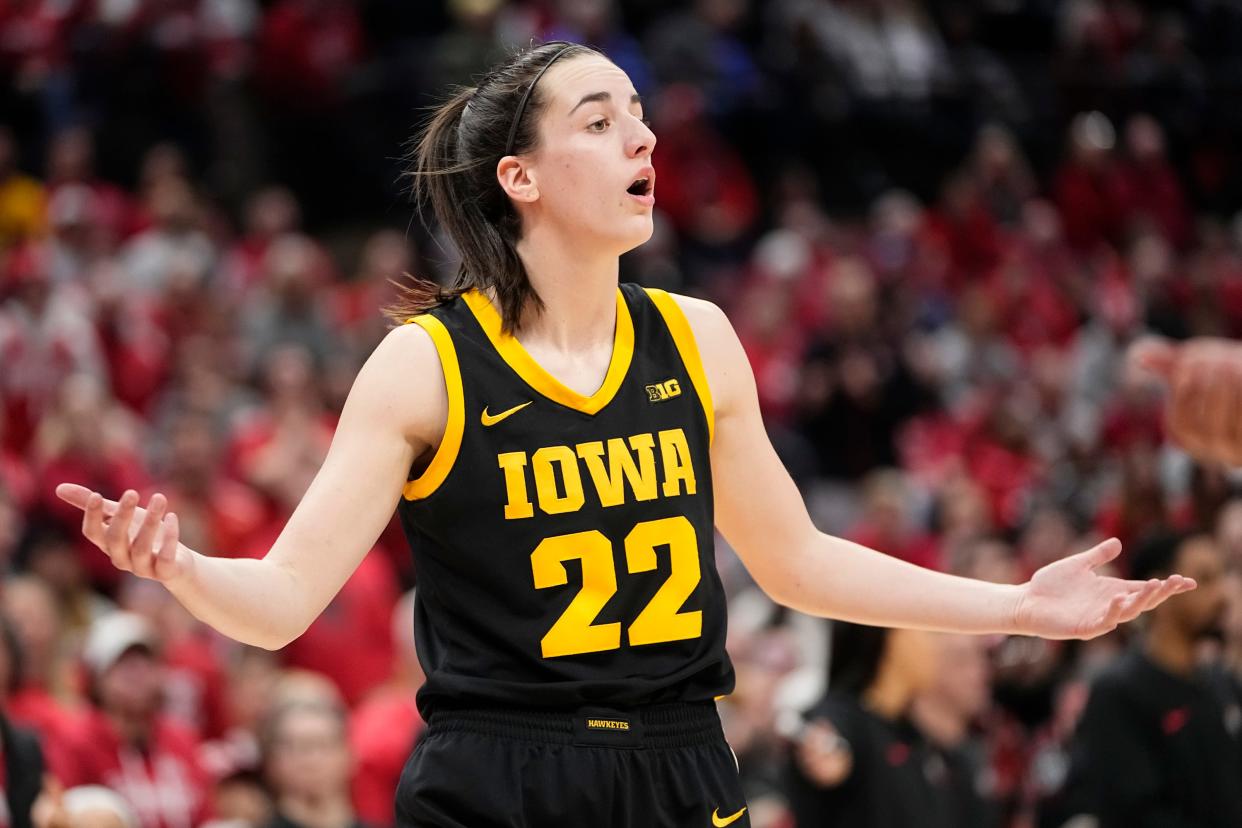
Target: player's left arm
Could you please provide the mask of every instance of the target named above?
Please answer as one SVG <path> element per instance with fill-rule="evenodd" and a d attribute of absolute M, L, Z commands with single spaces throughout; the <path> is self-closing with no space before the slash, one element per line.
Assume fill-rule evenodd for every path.
<path fill-rule="evenodd" d="M 928 570 L 849 541 L 824 534 L 813 525 L 800 494 L 771 445 L 760 414 L 754 378 L 747 357 L 729 321 L 715 304 L 675 295 L 695 336 L 713 402 L 715 427 L 711 456 L 717 525 L 762 590 L 778 602 L 806 613 L 874 625 L 972 633 L 995 632 L 1033 634 L 1051 638 L 1092 637 L 1105 633 L 1179 592 L 1194 588 L 1194 581 L 1175 575 L 1163 580 L 1131 581 L 1098 575 L 1093 570 L 1117 556 L 1121 545 L 1114 539 L 1042 568 L 1028 583 L 1016 586 L 988 583 Z"/>

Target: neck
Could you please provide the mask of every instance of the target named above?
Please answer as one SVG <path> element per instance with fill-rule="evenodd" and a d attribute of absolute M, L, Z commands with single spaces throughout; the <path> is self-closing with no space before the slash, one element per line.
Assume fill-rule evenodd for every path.
<path fill-rule="evenodd" d="M 1144 642 L 1144 653 L 1156 664 L 1167 671 L 1176 675 L 1190 675 L 1195 667 L 1194 651 L 1194 641 L 1182 631 L 1170 625 L 1160 623 L 1153 617 L 1153 622 Z"/>
<path fill-rule="evenodd" d="M 616 255 L 602 254 L 585 246 L 567 241 L 551 229 L 535 225 L 518 243 L 517 252 L 525 267 L 532 286 L 544 304 L 542 313 L 525 311 L 518 327 L 525 343 L 535 342 L 554 349 L 568 352 L 612 342 L 616 310 L 616 294 L 619 277 L 619 260 Z"/>
<path fill-rule="evenodd" d="M 913 696 L 910 686 L 902 677 L 889 670 L 882 670 L 873 683 L 863 692 L 863 701 L 866 706 L 884 718 L 891 720 L 897 719 L 907 711 Z"/>
<path fill-rule="evenodd" d="M 911 706 L 911 712 L 916 725 L 930 740 L 942 747 L 952 747 L 961 743 L 967 735 L 968 722 L 941 699 L 931 695 L 923 694 L 914 699 Z"/>
<path fill-rule="evenodd" d="M 290 793 L 279 797 L 279 810 L 294 822 L 309 828 L 343 828 L 354 823 L 354 813 L 348 797 L 338 792 L 324 792 L 313 794 Z"/>

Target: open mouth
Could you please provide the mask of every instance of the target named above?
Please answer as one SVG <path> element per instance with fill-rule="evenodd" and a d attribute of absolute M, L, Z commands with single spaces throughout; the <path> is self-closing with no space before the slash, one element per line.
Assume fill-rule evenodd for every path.
<path fill-rule="evenodd" d="M 639 177 L 626 189 L 629 194 L 637 196 L 645 196 L 651 194 L 652 184 L 650 178 L 646 177 Z"/>

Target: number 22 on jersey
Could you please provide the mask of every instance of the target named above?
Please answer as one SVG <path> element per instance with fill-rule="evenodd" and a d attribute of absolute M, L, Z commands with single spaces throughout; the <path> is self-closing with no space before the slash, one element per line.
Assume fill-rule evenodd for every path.
<path fill-rule="evenodd" d="M 530 555 L 535 589 L 541 589 L 567 585 L 568 577 L 565 561 L 581 560 L 582 588 L 541 640 L 542 656 L 548 658 L 617 649 L 621 643 L 621 622 L 594 624 L 595 619 L 618 589 L 611 541 L 597 529 L 544 538 Z M 637 523 L 624 540 L 627 571 L 631 574 L 653 571 L 657 565 L 656 548 L 667 545 L 672 569 L 665 582 L 627 628 L 628 643 L 633 646 L 696 638 L 701 635 L 702 611 L 679 611 L 701 579 L 696 533 L 692 524 L 684 515 Z"/>

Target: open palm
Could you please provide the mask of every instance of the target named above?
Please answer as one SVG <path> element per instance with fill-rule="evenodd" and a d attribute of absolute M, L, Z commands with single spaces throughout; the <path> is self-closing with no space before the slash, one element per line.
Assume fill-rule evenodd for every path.
<path fill-rule="evenodd" d="M 1023 587 L 1015 618 L 1018 631 L 1050 639 L 1093 638 L 1108 632 L 1158 605 L 1171 596 L 1196 588 L 1194 580 L 1173 573 L 1168 578 L 1143 581 L 1127 580 L 1098 574 L 1094 570 L 1117 557 L 1121 550 L 1120 541 L 1112 538 L 1086 551 L 1049 564 L 1038 570 Z"/>

